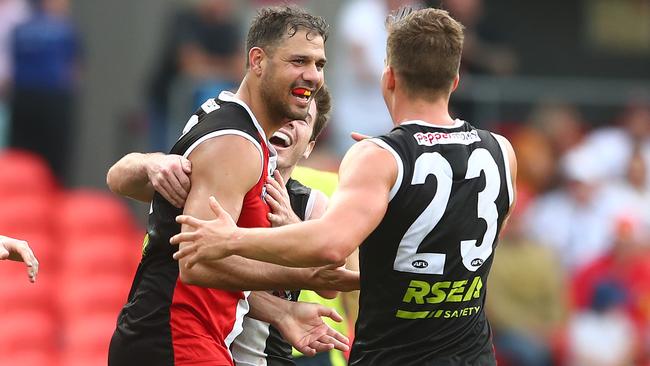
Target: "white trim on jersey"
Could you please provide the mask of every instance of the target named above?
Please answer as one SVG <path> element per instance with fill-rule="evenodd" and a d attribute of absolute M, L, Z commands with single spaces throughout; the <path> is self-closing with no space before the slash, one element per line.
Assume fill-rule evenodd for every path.
<path fill-rule="evenodd" d="M 250 109 L 247 104 L 235 96 L 232 92 L 227 91 L 223 91 L 219 94 L 218 98 L 223 101 L 228 102 L 232 102 L 237 104 L 243 107 L 248 113 L 253 122 L 254 125 L 260 134 L 262 138 L 266 138 L 265 132 Z"/>
<path fill-rule="evenodd" d="M 235 322 L 231 331 L 226 337 L 224 341 L 232 360 L 233 356 L 230 347 L 234 340 L 238 336 L 242 333 L 243 329 L 243 321 L 245 316 L 249 311 L 250 309 L 248 301 L 248 298 L 250 294 L 250 291 L 243 291 L 244 298 L 239 300 L 237 305 Z"/>
<path fill-rule="evenodd" d="M 223 101 L 236 103 L 244 108 L 248 113 L 254 125 L 260 134 L 261 138 L 265 139 L 266 144 L 269 151 L 269 175 L 272 175 L 276 167 L 277 153 L 273 145 L 268 142 L 265 132 L 250 109 L 247 104 L 235 96 L 232 92 L 227 91 L 223 91 L 219 94 L 218 98 Z"/>
<path fill-rule="evenodd" d="M 504 160 L 505 169 L 507 186 L 509 199 L 509 206 L 512 206 L 514 198 L 514 192 L 512 178 L 510 168 L 508 151 L 506 145 L 501 139 L 497 138 L 498 135 L 494 133 L 491 133 L 497 141 L 501 149 Z"/>
<path fill-rule="evenodd" d="M 240 136 L 246 139 L 254 144 L 258 151 L 259 151 L 262 165 L 261 173 L 260 174 L 260 178 L 263 177 L 264 171 L 263 167 L 264 157 L 262 148 L 258 141 L 254 138 L 248 134 L 242 131 L 233 129 L 226 129 L 224 130 L 220 130 L 209 133 L 203 136 L 196 141 L 184 152 L 183 157 L 188 158 L 191 152 L 202 143 L 209 139 L 221 136 L 228 135 L 235 135 Z"/>
<path fill-rule="evenodd" d="M 380 147 L 390 152 L 393 156 L 397 164 L 398 168 L 398 173 L 394 184 L 390 191 L 389 202 L 391 201 L 398 191 L 402 183 L 403 176 L 404 172 L 403 163 L 401 158 L 399 155 L 392 147 L 382 140 L 377 138 L 374 138 L 366 140 L 374 143 Z"/>
<path fill-rule="evenodd" d="M 315 190 L 311 189 L 309 197 L 306 205 L 305 212 L 305 217 L 304 215 L 305 220 L 310 220 L 313 209 L 315 204 L 316 198 Z"/>
<path fill-rule="evenodd" d="M 453 125 L 439 125 L 430 123 L 420 120 L 416 120 L 406 121 L 399 124 L 402 125 L 414 125 L 412 124 L 428 127 L 441 128 L 448 129 L 457 128 L 461 126 L 466 122 L 464 121 L 459 119 L 455 119 Z"/>
<path fill-rule="evenodd" d="M 269 326 L 271 324 L 245 316 L 243 320 L 243 330 L 234 340 L 230 348 L 231 353 L 236 366 L 267 366 L 267 355 L 265 352 L 267 340 L 270 334 Z"/>
<path fill-rule="evenodd" d="M 183 129 L 181 136 L 180 135 L 179 140 L 188 132 L 195 126 L 198 124 L 199 120 L 198 116 L 195 114 L 193 114 L 188 120 L 184 128 Z"/>

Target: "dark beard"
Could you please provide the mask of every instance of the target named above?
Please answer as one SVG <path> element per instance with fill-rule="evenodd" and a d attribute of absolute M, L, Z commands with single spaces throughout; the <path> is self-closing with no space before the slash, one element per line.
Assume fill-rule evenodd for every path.
<path fill-rule="evenodd" d="M 270 120 L 284 123 L 293 120 L 304 120 L 308 113 L 308 107 L 304 112 L 292 110 L 291 106 L 282 102 L 284 93 L 285 92 L 277 90 L 273 87 L 278 84 L 267 78 L 264 78 L 260 84 L 261 89 L 260 94 L 269 114 Z"/>

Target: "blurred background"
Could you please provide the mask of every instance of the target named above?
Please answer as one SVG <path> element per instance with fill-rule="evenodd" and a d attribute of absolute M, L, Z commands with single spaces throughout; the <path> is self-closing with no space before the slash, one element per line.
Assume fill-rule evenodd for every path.
<path fill-rule="evenodd" d="M 650 0 L 557 0 L 539 1 L 495 0 L 434 0 L 418 4 L 445 8 L 467 28 L 459 91 L 452 95 L 453 116 L 508 136 L 519 159 L 518 204 L 496 252 L 490 280 L 487 310 L 493 327 L 496 349 L 501 365 L 650 365 Z M 168 151 L 194 108 L 223 89 L 234 89 L 243 74 L 245 33 L 257 7 L 277 3 L 269 0 L 142 0 L 136 1 L 0 0 L 0 234 L 28 239 L 42 265 L 37 285 L 28 284 L 21 263 L 0 263 L 0 365 L 102 365 L 118 311 L 124 303 L 139 256 L 147 206 L 120 199 L 107 192 L 105 171 L 128 151 Z M 386 38 L 384 19 L 389 10 L 413 2 L 404 0 L 307 0 L 295 2 L 326 18 L 331 26 L 326 77 L 334 98 L 333 119 L 305 165 L 335 172 L 345 150 L 351 145 L 350 131 L 375 135 L 389 131 L 391 124 L 379 90 Z"/>

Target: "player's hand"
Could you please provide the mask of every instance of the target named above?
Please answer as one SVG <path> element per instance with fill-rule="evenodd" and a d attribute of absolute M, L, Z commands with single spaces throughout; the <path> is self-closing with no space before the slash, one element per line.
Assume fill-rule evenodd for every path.
<path fill-rule="evenodd" d="M 216 219 L 210 220 L 203 220 L 187 215 L 181 215 L 177 216 L 176 221 L 180 224 L 189 226 L 192 230 L 179 233 L 170 239 L 171 244 L 185 243 L 173 256 L 174 259 L 179 260 L 183 258 L 187 258 L 186 265 L 187 269 L 193 267 L 196 263 L 217 260 L 233 254 L 228 252 L 226 242 L 232 238 L 237 227 L 231 216 L 220 206 L 215 197 L 211 196 L 209 200 L 210 207 L 215 214 Z"/>
<path fill-rule="evenodd" d="M 289 195 L 286 189 L 286 183 L 278 170 L 276 170 L 273 177 L 269 177 L 267 181 L 266 188 L 267 195 L 266 195 L 265 199 L 272 211 L 268 214 L 268 218 L 273 227 L 283 226 L 289 224 L 301 222 L 300 218 L 295 214 L 291 206 Z"/>
<path fill-rule="evenodd" d="M 313 268 L 312 282 L 314 289 L 323 292 L 324 297 L 328 297 L 333 294 L 330 290 L 347 292 L 361 289 L 360 288 L 360 281 L 359 272 L 346 269 L 344 265 L 330 265 L 326 266 Z"/>
<path fill-rule="evenodd" d="M 26 241 L 15 239 L 0 235 L 0 260 L 4 260 L 7 259 L 15 261 L 21 261 L 25 263 L 27 267 L 27 271 L 30 282 L 35 283 L 38 272 L 39 263 L 28 244 Z"/>
<path fill-rule="evenodd" d="M 154 189 L 173 205 L 179 208 L 183 207 L 189 193 L 190 187 L 191 162 L 182 156 L 178 155 L 168 155 L 154 154 L 148 159 L 146 165 L 146 170 L 148 178 Z"/>
<path fill-rule="evenodd" d="M 280 315 L 274 325 L 281 333 L 286 340 L 295 348 L 306 356 L 314 356 L 316 353 L 328 351 L 334 348 L 346 352 L 349 350 L 349 342 L 348 338 L 331 328 L 323 322 L 321 317 L 325 316 L 330 318 L 337 322 L 342 322 L 342 317 L 334 310 L 315 303 L 299 302 L 289 302 L 290 306 L 288 311 Z"/>
<path fill-rule="evenodd" d="M 356 132 L 351 132 L 350 136 L 351 136 L 352 139 L 358 142 L 363 140 L 371 138 L 371 136 L 363 134 Z"/>

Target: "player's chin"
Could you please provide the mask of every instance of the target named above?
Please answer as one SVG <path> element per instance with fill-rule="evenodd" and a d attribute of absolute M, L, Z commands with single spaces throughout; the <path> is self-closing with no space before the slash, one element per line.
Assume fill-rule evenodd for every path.
<path fill-rule="evenodd" d="M 307 116 L 309 108 L 309 105 L 304 106 L 300 105 L 294 105 L 296 104 L 289 106 L 286 111 L 286 116 L 287 120 L 303 120 Z"/>

